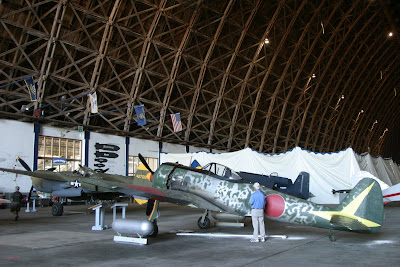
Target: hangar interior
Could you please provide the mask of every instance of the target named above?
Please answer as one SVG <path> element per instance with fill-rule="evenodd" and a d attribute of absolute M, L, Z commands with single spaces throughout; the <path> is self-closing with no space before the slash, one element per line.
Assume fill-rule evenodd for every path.
<path fill-rule="evenodd" d="M 319 152 L 339 151 L 350 146 L 359 154 L 369 151 L 373 155 L 398 159 L 399 135 L 398 117 L 399 103 L 397 94 L 399 78 L 397 70 L 399 52 L 398 16 L 399 4 L 395 1 L 262 1 L 254 0 L 206 1 L 173 1 L 159 0 L 121 1 L 101 0 L 47 1 L 3 0 L 0 7 L 1 26 L 0 61 L 0 110 L 2 118 L 31 122 L 71 129 L 80 126 L 85 130 L 228 151 L 234 151 L 249 147 L 262 152 L 277 153 L 289 150 L 296 146 Z M 134 109 L 134 105 L 143 105 L 148 124 L 138 127 Z M 32 103 L 24 80 L 33 77 L 38 102 Z M 183 130 L 175 133 L 168 115 L 180 113 Z M 91 113 L 89 94 L 96 92 L 98 113 Z"/>
<path fill-rule="evenodd" d="M 162 153 L 181 153 L 187 159 L 192 152 L 205 151 L 209 153 L 251 151 L 262 154 L 277 155 L 300 148 L 320 154 L 351 150 L 359 167 L 391 186 L 399 184 L 400 136 L 399 112 L 400 2 L 392 0 L 321 0 L 115 0 L 0 0 L 0 168 L 24 169 L 18 157 L 34 171 L 55 168 L 55 172 L 72 171 L 82 165 L 101 173 L 131 176 L 138 172 L 140 152 L 154 171 L 162 162 Z M 32 180 L 27 176 L 1 172 L 0 192 L 11 193 L 17 184 L 26 195 L 31 191 Z M 19 227 L 4 219 L 9 229 L 0 239 L 7 242 L 8 235 L 18 238 Z M 386 228 L 378 238 L 392 249 L 398 247 Z M 29 220 L 40 221 L 43 233 L 46 219 L 29 214 Z M 299 245 L 309 257 L 313 253 L 302 240 Z M 398 211 L 394 206 L 386 215 L 393 219 Z M 379 242 L 362 247 L 371 253 Z M 318 231 L 312 242 L 316 247 L 322 235 Z M 279 263 L 273 252 L 267 256 L 275 264 Z M 97 248 L 102 250 L 101 239 L 93 238 Z M 359 237 L 353 245 L 364 244 L 367 239 Z M 5 251 L 20 254 L 24 247 Z M 236 259 L 238 264 L 247 265 L 253 262 Z M 293 249 L 277 243 L 285 252 Z M 333 188 L 326 186 L 323 190 L 329 192 Z M 150 261 L 151 255 L 146 254 L 146 260 Z M 295 258 L 288 263 L 295 264 Z"/>

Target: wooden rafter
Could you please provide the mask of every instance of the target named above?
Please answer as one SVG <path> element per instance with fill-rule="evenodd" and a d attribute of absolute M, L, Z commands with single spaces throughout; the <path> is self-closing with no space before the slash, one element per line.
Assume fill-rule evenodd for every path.
<path fill-rule="evenodd" d="M 247 147 L 257 148 L 260 152 L 281 152 L 297 145 L 314 151 L 327 152 L 352 146 L 357 152 L 363 152 L 370 146 L 371 153 L 400 158 L 400 142 L 395 138 L 400 132 L 397 115 L 400 107 L 396 90 L 400 88 L 398 70 L 400 41 L 389 3 L 382 1 L 332 1 L 285 0 L 272 2 L 256 0 L 236 0 L 224 1 L 202 0 L 73 1 L 53 0 L 24 0 L 20 1 L 3 1 L 0 8 L 0 87 L 0 111 L 2 118 L 44 123 L 66 127 L 84 125 L 85 129 L 208 148 L 233 151 Z M 12 82 L 34 76 L 44 117 L 33 117 L 33 108 L 24 82 Z M 145 104 L 147 124 L 144 128 L 136 126 L 132 105 Z M 175 134 L 165 115 L 177 112 L 181 113 L 184 131 Z M 86 92 L 97 91 L 99 114 L 90 114 Z M 373 132 L 369 131 L 374 120 L 379 121 Z M 271 40 L 269 47 L 264 45 L 265 37 Z M 391 129 L 380 139 L 386 128 Z M 395 34 L 391 37 L 387 35 L 390 30 Z M 313 73 L 318 76 L 314 79 L 309 79 Z"/>

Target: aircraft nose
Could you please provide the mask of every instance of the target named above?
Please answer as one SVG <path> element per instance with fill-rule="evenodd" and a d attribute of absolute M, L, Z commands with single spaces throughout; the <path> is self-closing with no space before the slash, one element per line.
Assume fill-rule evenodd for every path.
<path fill-rule="evenodd" d="M 264 212 L 267 216 L 274 218 L 280 217 L 284 212 L 285 210 L 285 201 L 282 196 L 275 194 L 271 194 L 266 197 L 266 206 Z"/>

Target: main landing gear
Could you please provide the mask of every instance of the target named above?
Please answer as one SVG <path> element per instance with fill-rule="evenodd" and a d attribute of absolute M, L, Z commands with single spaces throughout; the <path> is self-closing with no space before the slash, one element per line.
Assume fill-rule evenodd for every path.
<path fill-rule="evenodd" d="M 158 233 L 158 229 L 157 220 L 155 220 L 152 222 L 153 226 L 153 230 L 151 234 L 147 236 L 152 237 L 156 237 Z"/>
<path fill-rule="evenodd" d="M 53 206 L 52 204 L 52 208 L 51 211 L 53 216 L 61 216 L 63 213 L 63 206 L 61 202 L 54 202 Z"/>
<path fill-rule="evenodd" d="M 210 213 L 210 211 L 206 210 L 204 214 L 198 219 L 198 225 L 200 229 L 206 229 L 210 228 L 211 224 L 210 217 L 209 219 Z"/>
<path fill-rule="evenodd" d="M 158 230 L 157 219 L 159 216 L 159 209 L 158 211 L 159 205 L 159 201 L 155 200 L 156 201 L 152 200 L 154 201 L 148 202 L 146 213 L 149 217 L 148 219 L 153 225 L 153 230 L 151 234 L 147 236 L 152 237 L 156 237 L 158 233 Z"/>

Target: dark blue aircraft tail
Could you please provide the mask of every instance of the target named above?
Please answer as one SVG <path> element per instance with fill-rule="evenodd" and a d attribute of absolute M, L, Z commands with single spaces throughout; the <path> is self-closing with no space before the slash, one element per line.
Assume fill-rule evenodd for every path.
<path fill-rule="evenodd" d="M 308 199 L 309 197 L 309 173 L 305 172 L 300 172 L 298 176 L 293 185 L 292 185 L 286 189 L 285 193 L 287 194 L 294 195 L 300 198 L 304 199 Z"/>
<path fill-rule="evenodd" d="M 264 186 L 280 192 L 304 199 L 309 199 L 309 173 L 305 172 L 300 172 L 297 178 L 293 184 L 292 180 L 284 177 L 280 177 L 276 175 L 263 175 L 243 172 L 239 172 L 240 177 L 242 178 L 244 182 L 253 183 L 258 182 Z"/>

